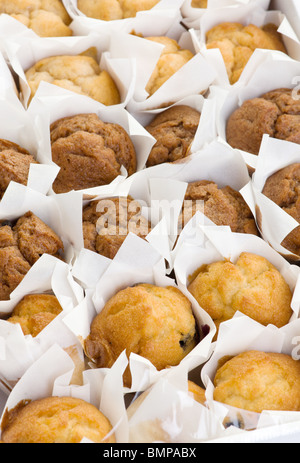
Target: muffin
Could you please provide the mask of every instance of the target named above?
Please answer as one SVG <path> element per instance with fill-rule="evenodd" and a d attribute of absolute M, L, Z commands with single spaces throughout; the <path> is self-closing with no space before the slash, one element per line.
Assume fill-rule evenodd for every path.
<path fill-rule="evenodd" d="M 235 264 L 227 260 L 212 263 L 201 267 L 193 281 L 189 285 L 188 289 L 198 302 L 201 307 L 209 314 L 218 328 L 221 323 L 232 318 L 237 311 L 241 312 L 264 326 L 271 324 L 279 328 L 288 324 L 293 313 L 291 307 L 292 293 L 287 283 L 279 271 L 265 258 L 255 254 L 245 252 L 240 255 Z"/>
<path fill-rule="evenodd" d="M 262 139 L 265 133 L 271 137 L 300 144 L 300 100 L 293 98 L 293 90 L 284 88 L 271 91 L 258 98 L 251 99 L 246 101 L 237 109 L 232 114 L 227 121 L 226 134 L 227 142 L 234 148 L 240 149 L 256 155 L 259 153 Z"/>
<path fill-rule="evenodd" d="M 110 259 L 113 259 L 126 238 L 129 232 L 133 233 L 144 239 L 151 232 L 151 225 L 149 221 L 141 215 L 141 204 L 130 197 L 114 197 L 97 201 L 93 201 L 83 209 L 83 228 L 84 246 L 85 248 L 98 253 Z"/>
<path fill-rule="evenodd" d="M 295 163 L 288 166 L 275 173 L 268 178 L 263 189 L 263 194 L 273 201 L 287 213 L 300 223 L 300 195 L 299 197 L 300 189 L 300 163 Z M 300 226 L 294 229 L 282 242 L 282 246 L 298 256 L 300 253 Z"/>
<path fill-rule="evenodd" d="M 28 177 L 30 168 L 30 164 L 37 164 L 37 162 L 34 158 L 28 151 L 17 144 L 7 140 L 0 139 L 0 198 L 2 198 L 10 182 L 13 181 L 27 186 Z"/>
<path fill-rule="evenodd" d="M 88 0 L 78 0 L 77 5 L 78 9 L 87 16 L 93 18 L 107 21 L 135 17 L 138 12 L 152 9 L 160 0 L 96 0 L 92 2 Z"/>
<path fill-rule="evenodd" d="M 265 410 L 288 411 L 300 411 L 300 362 L 293 359 L 288 355 L 276 353 L 268 353 L 256 351 L 249 351 L 238 355 L 225 363 L 223 366 L 218 369 L 214 379 L 215 390 L 214 391 L 214 400 L 237 408 L 259 413 Z"/>
<path fill-rule="evenodd" d="M 245 26 L 239 23 L 224 22 L 215 26 L 206 33 L 206 45 L 207 49 L 213 49 L 218 48 L 222 54 L 225 64 L 230 83 L 233 84 L 237 82 L 241 75 L 246 65 L 256 48 L 262 49 L 277 50 L 287 54 L 287 51 L 280 35 L 277 31 L 278 27 L 273 24 L 268 24 L 260 28 L 252 24 Z"/>
<path fill-rule="evenodd" d="M 158 43 L 164 46 L 164 48 L 153 72 L 146 86 L 146 90 L 150 97 L 172 76 L 189 61 L 193 58 L 194 54 L 190 50 L 182 49 L 177 42 L 177 41 L 165 36 L 160 37 L 147 37 L 148 40 Z"/>
<path fill-rule="evenodd" d="M 205 405 L 206 399 L 205 390 L 194 382 L 190 380 L 188 382 L 188 391 L 197 402 L 203 405 Z"/>
<path fill-rule="evenodd" d="M 114 434 L 109 435 L 112 430 L 112 426 L 106 417 L 93 405 L 81 399 L 69 397 L 48 397 L 46 398 L 37 400 L 30 402 L 23 401 L 15 408 L 5 414 L 2 424 L 2 443 L 79 443 L 85 438 L 96 443 L 116 443 Z"/>
<path fill-rule="evenodd" d="M 85 341 L 84 346 L 87 357 L 91 359 L 98 368 L 110 368 L 125 349 L 128 357 L 133 353 L 141 356 L 147 359 L 159 370 L 172 366 L 178 365 L 185 356 L 194 348 L 198 341 L 197 328 L 190 301 L 177 288 L 171 287 L 164 288 L 148 284 L 139 284 L 133 287 L 129 287 L 116 293 L 105 305 L 102 311 L 94 318 L 89 335 Z M 131 374 L 128 366 L 124 374 L 124 386 L 131 386 Z"/>
<path fill-rule="evenodd" d="M 33 265 L 45 253 L 56 257 L 60 257 L 60 253 L 64 248 L 63 243 L 56 233 L 34 214 L 30 211 L 16 221 L 15 225 L 0 222 L 0 300 L 9 300 L 11 292 L 16 288 Z"/>
<path fill-rule="evenodd" d="M 122 166 L 126 169 L 129 176 L 135 172 L 137 165 L 135 148 L 127 132 L 119 124 L 107 123 L 103 122 L 97 115 L 93 114 L 81 114 L 60 119 L 51 124 L 50 131 L 52 160 L 61 168 L 53 184 L 54 193 L 65 193 L 70 191 L 91 188 L 111 183 L 121 172 Z"/>
<path fill-rule="evenodd" d="M 155 117 L 148 126 L 144 128 L 156 139 L 156 143 L 151 150 L 146 165 L 148 167 L 167 162 L 174 162 L 188 156 L 190 146 L 193 141 L 199 125 L 201 115 L 197 110 L 185 105 L 174 106 L 164 111 Z"/>
<path fill-rule="evenodd" d="M 0 14 L 5 13 L 16 19 L 35 32 L 38 36 L 45 37 L 72 36 L 72 31 L 69 27 L 71 20 L 63 4 L 60 0 L 0 0 Z"/>
<path fill-rule="evenodd" d="M 207 0 L 192 0 L 191 6 L 194 8 L 207 8 Z"/>
<path fill-rule="evenodd" d="M 32 294 L 30 295 L 26 295 L 16 306 L 7 321 L 11 323 L 20 324 L 24 335 L 31 335 L 32 337 L 36 337 L 58 314 L 62 312 L 62 308 L 59 303 L 58 299 L 53 295 L 47 294 Z"/>
<path fill-rule="evenodd" d="M 108 72 L 101 70 L 97 61 L 93 56 L 83 55 L 69 55 L 53 56 L 42 59 L 37 62 L 25 72 L 26 79 L 31 91 L 30 100 L 32 99 L 36 92 L 41 81 L 44 81 L 76 93 L 87 96 L 107 106 L 120 104 L 120 96 L 119 91 L 114 81 Z"/>
<path fill-rule="evenodd" d="M 217 184 L 211 181 L 202 180 L 202 181 L 193 182 L 188 185 L 181 214 L 179 220 L 179 225 L 182 229 L 196 212 L 200 211 L 206 215 L 211 221 L 220 226 L 229 226 L 233 232 L 240 233 L 247 233 L 257 235 L 259 234 L 256 225 L 255 220 L 251 211 L 240 193 L 229 186 L 220 189 Z"/>

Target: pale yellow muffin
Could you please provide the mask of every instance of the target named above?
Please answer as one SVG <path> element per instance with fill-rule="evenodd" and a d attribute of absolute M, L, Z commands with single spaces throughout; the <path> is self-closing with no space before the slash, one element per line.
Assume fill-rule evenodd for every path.
<path fill-rule="evenodd" d="M 172 366 L 178 365 L 181 361 L 195 346 L 197 342 L 197 328 L 190 301 L 175 287 L 162 287 L 146 284 L 140 284 L 133 287 L 129 287 L 116 293 L 106 304 L 101 312 L 96 316 L 91 325 L 90 335 L 85 341 L 85 353 L 95 364 L 99 368 L 108 368 L 112 366 L 122 352 L 126 350 L 127 355 L 134 353 L 146 358 L 159 370 Z M 131 382 L 131 375 L 128 367 L 124 375 L 124 385 L 129 386 Z"/>
<path fill-rule="evenodd" d="M 214 379 L 215 390 L 214 391 L 214 400 L 237 408 L 259 413 L 265 410 L 290 411 L 300 411 L 300 362 L 293 359 L 288 355 L 255 351 L 248 351 L 240 354 L 226 362 L 223 366 L 218 369 Z"/>
<path fill-rule="evenodd" d="M 58 300 L 54 295 L 46 294 L 33 294 L 31 295 L 26 295 L 15 307 L 11 315 L 7 320 L 8 321 L 15 324 L 19 323 L 23 331 L 24 335 L 31 335 L 34 337 L 38 335 L 62 310 Z"/>
<path fill-rule="evenodd" d="M 116 443 L 114 433 L 110 434 L 112 430 L 112 426 L 108 420 L 96 407 L 85 401 L 80 399 L 68 397 L 49 397 L 47 398 L 38 400 L 27 403 L 21 403 L 14 409 L 6 413 L 2 426 L 2 443 L 80 443 L 84 437 L 96 443 Z"/>
<path fill-rule="evenodd" d="M 206 45 L 207 49 L 211 49 L 218 48 L 221 52 L 225 63 L 228 76 L 231 84 L 236 83 L 240 77 L 247 63 L 255 50 L 259 48 L 262 49 L 277 50 L 287 54 L 287 52 L 281 36 L 277 31 L 278 27 L 273 24 L 268 24 L 260 28 L 252 24 L 245 26 L 240 23 L 235 23 L 225 22 L 215 26 L 206 33 Z"/>
<path fill-rule="evenodd" d="M 77 5 L 78 9 L 87 16 L 93 18 L 107 21 L 114 20 L 118 20 L 133 17 L 135 17 L 138 12 L 152 9 L 160 0 L 96 0 L 92 1 L 88 0 L 78 0 Z"/>
<path fill-rule="evenodd" d="M 101 70 L 95 58 L 91 56 L 79 55 L 64 55 L 60 56 L 53 56 L 40 60 L 24 73 L 31 91 L 31 100 L 39 87 L 41 80 L 50 83 L 82 95 L 85 95 L 107 106 L 120 103 L 120 95 L 117 87 L 114 81 L 108 72 Z"/>
<path fill-rule="evenodd" d="M 179 45 L 176 40 L 171 39 L 168 37 L 164 36 L 162 37 L 147 37 L 147 41 L 148 40 L 159 43 L 164 46 L 163 50 L 155 68 L 147 84 L 146 89 L 150 96 L 154 94 L 163 84 L 181 68 L 189 61 L 193 58 L 194 54 L 190 50 L 182 49 Z"/>
<path fill-rule="evenodd" d="M 9 15 L 16 19 L 32 30 L 38 35 L 42 37 L 71 36 L 73 32 L 69 26 L 71 20 L 63 4 L 60 0 L 0 0 L 0 14 L 4 13 Z"/>
<path fill-rule="evenodd" d="M 291 303 L 292 299 L 292 293 L 287 283 L 279 271 L 265 258 L 251 253 L 244 252 L 240 255 L 235 264 L 229 261 L 221 261 L 206 265 L 200 268 L 197 275 L 188 288 L 199 304 L 212 318 L 218 328 L 221 322 L 231 319 L 237 311 L 241 312 L 265 326 L 272 324 L 279 328 L 285 326 L 289 321 L 292 315 Z"/>

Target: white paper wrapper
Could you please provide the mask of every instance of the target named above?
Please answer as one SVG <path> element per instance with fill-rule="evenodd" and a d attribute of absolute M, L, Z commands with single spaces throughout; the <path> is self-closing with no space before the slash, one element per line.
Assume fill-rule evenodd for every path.
<path fill-rule="evenodd" d="M 24 278 L 20 284 L 13 293 L 11 301 L 4 305 L 9 306 L 13 309 L 24 296 L 31 294 L 39 294 L 50 293 L 56 296 L 62 308 L 62 312 L 43 330 L 35 338 L 28 334 L 25 337 L 19 324 L 13 324 L 5 320 L 0 320 L 0 338 L 4 351 L 0 359 L 0 366 L 1 376 L 5 379 L 7 383 L 13 386 L 33 362 L 38 358 L 52 345 L 57 343 L 63 348 L 75 348 L 80 349 L 80 344 L 78 340 L 62 321 L 65 316 L 76 306 L 82 301 L 84 297 L 83 290 L 74 280 L 71 275 L 71 269 L 67 264 L 51 256 L 45 254 L 41 257 Z"/>
<path fill-rule="evenodd" d="M 296 255 L 282 246 L 281 243 L 289 234 L 293 230 L 300 224 L 279 206 L 262 193 L 267 179 L 276 172 L 294 163 L 300 163 L 300 146 L 297 144 L 275 139 L 265 135 L 263 139 L 260 152 L 257 161 L 256 170 L 250 183 L 243 189 L 242 194 L 255 216 L 262 236 L 275 250 L 289 260 L 295 262 L 300 261 L 300 256 Z"/>
<path fill-rule="evenodd" d="M 200 19 L 206 11 L 208 9 L 212 9 L 228 7 L 235 7 L 243 5 L 251 4 L 255 4 L 256 7 L 260 7 L 266 10 L 268 9 L 271 0 L 207 0 L 207 8 L 197 8 L 192 6 L 193 0 L 185 0 L 182 6 L 181 11 L 184 19 L 184 23 L 192 27 L 197 28 Z"/>
<path fill-rule="evenodd" d="M 114 80 L 120 92 L 121 103 L 115 107 L 125 107 L 132 95 L 134 89 L 135 79 L 135 74 L 134 63 L 129 59 L 125 59 L 121 56 L 112 56 L 110 49 L 110 34 L 103 34 L 100 36 L 96 33 L 91 33 L 90 35 L 78 37 L 74 36 L 70 37 L 45 38 L 35 37 L 29 32 L 27 35 L 17 36 L 4 41 L 3 45 L 10 64 L 19 79 L 20 89 L 20 99 L 27 109 L 30 95 L 30 90 L 25 76 L 25 72 L 38 61 L 47 57 L 62 55 L 78 55 L 93 47 L 97 49 L 100 68 L 107 71 Z"/>
<path fill-rule="evenodd" d="M 300 310 L 300 281 L 299 276 L 300 272 L 299 267 L 290 264 L 282 257 L 262 239 L 254 235 L 232 233 L 229 227 L 225 227 L 209 226 L 203 219 L 203 215 L 198 212 L 182 232 L 182 236 L 175 249 L 174 270 L 178 286 L 184 293 L 189 294 L 188 288 L 190 281 L 190 277 L 203 265 L 209 264 L 227 259 L 235 263 L 242 252 L 247 252 L 259 255 L 265 258 L 274 265 L 286 281 L 290 288 L 293 294 L 291 305 L 293 312 L 290 323 L 299 318 Z"/>
<path fill-rule="evenodd" d="M 88 290 L 89 299 L 80 310 L 76 310 L 64 321 L 82 341 L 89 335 L 91 321 L 103 308 L 106 302 L 117 292 L 129 286 L 140 283 L 147 283 L 162 286 L 175 286 L 174 280 L 166 276 L 165 261 L 150 244 L 133 234 L 129 234 L 113 261 L 107 267 L 98 281 L 94 291 Z M 124 391 L 129 392 L 143 391 L 165 374 L 167 370 L 157 371 L 153 364 L 146 359 L 136 354 L 131 354 L 129 360 L 132 379 L 131 389 L 124 388 Z M 189 371 L 202 364 L 209 357 L 211 348 L 211 339 L 214 334 L 213 329 L 182 361 L 180 365 L 185 371 Z M 194 314 L 200 331 L 207 320 L 201 316 L 196 302 L 192 301 Z"/>
<path fill-rule="evenodd" d="M 172 26 L 175 21 L 179 22 L 181 18 L 180 8 L 184 0 L 160 0 L 157 5 L 150 10 L 138 12 L 135 18 L 128 18 L 120 20 L 106 21 L 88 17 L 77 8 L 77 0 L 62 0 L 70 16 L 73 20 L 71 27 L 76 35 L 84 35 L 88 33 L 92 30 L 102 32 L 109 31 L 116 32 L 121 31 L 129 33 L 133 31 L 146 35 L 165 35 Z"/>
<path fill-rule="evenodd" d="M 297 90 L 297 84 L 299 84 L 300 68 L 300 63 L 279 52 L 267 52 L 263 50 L 257 50 L 256 52 L 258 59 L 260 56 L 260 64 L 247 81 L 243 78 L 238 86 L 233 86 L 229 89 L 224 89 L 214 86 L 210 88 L 212 98 L 216 100 L 218 105 L 217 114 L 218 116 L 216 120 L 218 136 L 227 144 L 226 135 L 226 128 L 227 122 L 231 114 L 246 101 L 250 99 L 257 98 L 270 91 L 281 88 L 289 88 Z M 258 156 L 241 150 L 239 150 L 250 169 L 255 170 L 258 162 Z M 281 72 L 284 67 L 284 73 Z"/>
<path fill-rule="evenodd" d="M 162 378 L 157 381 L 152 387 L 137 398 L 134 398 L 127 410 L 129 421 L 129 443 L 151 443 L 155 442 L 172 443 L 199 443 L 223 434 L 223 427 L 221 423 L 209 409 L 194 400 L 194 399 L 188 391 L 188 385 L 186 372 L 179 367 Z"/>
<path fill-rule="evenodd" d="M 72 397 L 84 400 L 92 404 L 96 407 L 108 418 L 112 425 L 115 433 L 117 442 L 128 442 L 128 432 L 127 419 L 123 401 L 122 380 L 122 373 L 127 365 L 127 360 L 125 355 L 121 356 L 113 367 L 109 370 L 92 370 L 73 377 L 77 367 L 75 363 L 79 360 L 72 358 L 58 345 L 54 344 L 29 368 L 14 388 L 7 400 L 4 411 L 2 415 L 2 421 L 6 410 L 11 410 L 20 402 L 24 400 L 36 400 L 52 396 L 65 397 Z M 88 439 L 83 439 L 82 443 L 90 443 Z"/>
<path fill-rule="evenodd" d="M 191 95 L 205 93 L 211 83 L 215 80 L 216 76 L 215 71 L 211 65 L 207 63 L 200 53 L 196 53 L 195 47 L 193 41 L 193 35 L 189 32 L 183 32 L 184 28 L 180 28 L 179 31 L 169 36 L 177 41 L 182 48 L 191 50 L 195 56 L 166 81 L 153 95 L 149 96 L 145 89 L 163 49 L 162 45 L 137 36 L 116 32 L 112 35 L 111 48 L 112 56 L 116 49 L 124 59 L 134 59 L 136 64 L 136 84 L 133 96 L 126 108 L 133 113 L 155 109 L 163 107 L 167 107 Z"/>
<path fill-rule="evenodd" d="M 203 56 L 211 65 L 215 67 L 218 77 L 214 83 L 224 88 L 230 87 L 229 80 L 223 58 L 219 49 L 207 49 L 206 44 L 206 33 L 213 27 L 223 22 L 238 22 L 245 25 L 253 24 L 260 27 L 269 23 L 272 23 L 278 26 L 278 32 L 282 33 L 282 38 L 287 50 L 288 56 L 293 59 L 299 60 L 300 56 L 300 43 L 298 38 L 287 19 L 281 12 L 275 11 L 266 11 L 261 8 L 257 8 L 256 4 L 252 3 L 234 8 L 223 8 L 207 10 L 200 20 L 200 28 L 194 32 L 199 39 L 198 46 L 200 52 Z M 237 87 L 247 81 L 257 69 L 260 64 L 262 54 L 257 52 L 261 50 L 256 48 L 243 71 L 240 78 L 233 86 Z M 265 50 L 265 53 L 274 53 L 273 51 Z M 279 57 L 286 54 L 278 52 Z"/>
<path fill-rule="evenodd" d="M 207 405 L 220 419 L 224 417 L 224 413 L 228 415 L 224 423 L 232 421 L 234 425 L 241 424 L 245 428 L 243 439 L 247 440 L 251 442 L 251 434 L 252 430 L 266 428 L 285 424 L 296 421 L 300 422 L 300 417 L 299 412 L 265 411 L 259 414 L 238 409 L 226 406 L 213 400 L 213 395 L 214 389 L 213 382 L 219 360 L 225 356 L 236 356 L 243 352 L 254 350 L 265 352 L 270 352 L 287 354 L 297 359 L 299 358 L 299 338 L 300 320 L 298 319 L 285 327 L 278 329 L 273 326 L 264 327 L 239 313 L 233 319 L 221 325 L 219 335 L 212 356 L 202 369 L 201 376 L 206 388 Z M 227 430 L 224 436 L 229 432 L 229 435 L 242 432 L 237 428 L 234 427 Z M 272 428 L 270 432 L 272 435 Z"/>

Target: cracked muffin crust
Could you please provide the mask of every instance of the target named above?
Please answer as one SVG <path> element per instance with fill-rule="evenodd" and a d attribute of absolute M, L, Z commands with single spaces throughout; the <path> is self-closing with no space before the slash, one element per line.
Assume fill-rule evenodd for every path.
<path fill-rule="evenodd" d="M 115 436 L 112 432 L 112 426 L 108 419 L 93 405 L 81 399 L 70 397 L 55 397 L 53 396 L 29 402 L 24 401 L 19 404 L 13 409 L 6 412 L 1 438 L 3 443 L 80 443 L 84 437 L 96 443 L 115 443 Z"/>
<path fill-rule="evenodd" d="M 73 31 L 69 27 L 71 20 L 62 2 L 58 0 L 0 0 L 0 14 L 4 13 L 9 15 L 16 19 L 32 30 L 38 35 L 42 37 L 54 37 L 71 36 Z"/>
<path fill-rule="evenodd" d="M 287 54 L 287 51 L 280 35 L 277 31 L 278 27 L 273 24 L 268 24 L 260 28 L 252 24 L 245 26 L 239 23 L 224 22 L 214 27 L 207 32 L 206 37 L 206 45 L 207 49 L 213 49 L 218 48 L 220 51 L 224 60 L 230 83 L 233 84 L 238 81 L 245 67 L 256 48 L 273 50 L 277 50 Z"/>
<path fill-rule="evenodd" d="M 20 324 L 24 335 L 32 335 L 32 337 L 36 337 L 58 314 L 62 312 L 62 308 L 59 303 L 58 299 L 53 295 L 49 294 L 31 294 L 25 296 L 16 306 L 7 321 L 11 323 Z"/>
<path fill-rule="evenodd" d="M 197 211 L 201 211 L 205 215 L 217 225 L 224 226 L 230 226 L 232 231 L 238 233 L 247 233 L 257 235 L 259 234 L 253 215 L 250 209 L 240 193 L 229 186 L 219 189 L 217 184 L 211 181 L 202 180 L 202 181 L 193 182 L 188 185 L 181 214 L 179 220 L 179 225 L 181 229 L 192 217 Z"/>
<path fill-rule="evenodd" d="M 33 265 L 42 255 L 46 253 L 59 258 L 59 252 L 64 250 L 63 243 L 56 233 L 34 214 L 29 211 L 25 215 L 18 219 L 15 225 L 9 225 L 4 222 L 0 222 L 0 300 L 8 300 L 12 291 L 16 288 Z"/>
<path fill-rule="evenodd" d="M 177 42 L 177 41 L 165 36 L 160 37 L 147 37 L 146 39 L 160 44 L 164 46 L 164 48 L 153 72 L 146 86 L 146 90 L 151 97 L 165 82 L 194 57 L 194 54 L 189 50 L 181 48 Z"/>
<path fill-rule="evenodd" d="M 76 93 L 87 96 L 107 106 L 120 104 L 120 96 L 119 91 L 113 79 L 107 71 L 102 71 L 98 63 L 94 57 L 83 55 L 73 55 L 51 56 L 38 61 L 24 73 L 31 91 L 30 102 L 37 90 L 41 81 L 44 81 Z"/>
<path fill-rule="evenodd" d="M 78 0 L 77 5 L 78 9 L 87 16 L 93 18 L 107 21 L 114 20 L 118 20 L 133 17 L 135 17 L 138 12 L 152 9 L 160 0 L 96 0 L 92 2 L 88 0 Z"/>
<path fill-rule="evenodd" d="M 281 88 L 271 91 L 265 94 L 260 97 L 245 101 L 242 106 L 235 110 L 229 118 L 227 123 L 226 132 L 226 137 L 229 144 L 234 148 L 239 149 L 258 155 L 263 135 L 267 134 L 271 137 L 300 144 L 300 100 L 293 98 L 293 90 Z"/>
<path fill-rule="evenodd" d="M 291 307 L 292 293 L 290 288 L 280 272 L 265 258 L 251 253 L 244 252 L 240 255 L 235 264 L 229 261 L 221 261 L 202 266 L 196 273 L 196 276 L 189 286 L 188 289 L 198 302 L 201 307 L 209 314 L 218 328 L 221 323 L 232 318 L 237 310 L 265 326 L 272 324 L 279 328 L 288 324 L 293 312 Z"/>
<path fill-rule="evenodd" d="M 113 259 L 126 238 L 129 232 L 133 233 L 141 238 L 145 239 L 151 230 L 151 224 L 141 213 L 141 206 L 139 202 L 130 197 L 116 197 L 112 198 L 108 198 L 98 201 L 93 201 L 83 209 L 83 228 L 84 246 L 85 248 L 98 253 L 108 258 Z"/>
<path fill-rule="evenodd" d="M 295 163 L 282 169 L 268 178 L 263 189 L 262 193 L 274 202 L 297 221 L 300 223 L 300 163 Z M 282 242 L 281 245 L 298 256 L 300 253 L 300 226 L 294 229 Z"/>
<path fill-rule="evenodd" d="M 198 111 L 188 106 L 182 105 L 174 106 L 164 111 L 155 117 L 148 126 L 144 128 L 157 140 L 149 155 L 146 165 L 148 167 L 166 162 L 173 162 L 185 158 L 189 153 L 189 149 L 198 128 L 201 115 Z"/>
<path fill-rule="evenodd" d="M 96 316 L 91 325 L 90 334 L 85 341 L 85 353 L 99 368 L 112 366 L 119 356 L 125 349 L 128 356 L 132 353 L 145 357 L 159 370 L 172 366 L 178 365 L 185 356 L 194 348 L 198 341 L 197 328 L 190 301 L 176 287 L 160 287 L 148 284 L 139 284 L 133 287 L 129 287 L 116 293 L 105 305 L 102 311 Z M 128 367 L 124 374 L 124 386 L 129 386 L 131 382 L 131 375 Z"/>
<path fill-rule="evenodd" d="M 28 151 L 17 144 L 6 140 L 0 139 L 0 198 L 2 198 L 10 182 L 13 181 L 25 185 L 27 185 L 28 178 L 30 166 L 31 163 L 36 164 L 38 163 L 34 158 Z"/>
<path fill-rule="evenodd" d="M 234 357 L 217 370 L 214 381 L 215 388 L 214 393 L 214 400 L 235 407 L 257 413 L 260 413 L 265 410 L 290 411 L 300 411 L 300 362 L 287 355 L 278 353 L 268 353 L 257 351 L 248 351 L 240 354 Z"/>
<path fill-rule="evenodd" d="M 52 160 L 61 168 L 53 184 L 53 190 L 57 193 L 64 193 L 73 190 L 79 190 L 109 184 L 120 174 L 122 165 L 130 177 L 136 170 L 136 154 L 134 146 L 127 132 L 119 124 L 107 123 L 103 122 L 96 114 L 79 114 L 79 115 L 63 118 L 51 124 L 50 129 Z"/>

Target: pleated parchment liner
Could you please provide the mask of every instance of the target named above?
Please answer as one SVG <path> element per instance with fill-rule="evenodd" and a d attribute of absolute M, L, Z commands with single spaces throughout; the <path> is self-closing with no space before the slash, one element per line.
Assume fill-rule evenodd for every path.
<path fill-rule="evenodd" d="M 134 60 L 127 59 L 120 55 L 116 48 L 112 54 L 112 38 L 109 33 L 105 34 L 91 33 L 86 36 L 58 37 L 54 38 L 42 38 L 37 36 L 33 36 L 32 32 L 28 28 L 28 33 L 11 37 L 4 41 L 3 47 L 9 63 L 17 78 L 20 89 L 20 99 L 26 109 L 29 105 L 31 92 L 24 73 L 32 66 L 41 59 L 54 56 L 69 55 L 79 55 L 92 48 L 96 49 L 98 62 L 100 69 L 108 72 L 115 82 L 120 94 L 121 103 L 115 106 L 121 107 L 125 107 L 132 96 L 134 90 L 136 73 Z"/>
<path fill-rule="evenodd" d="M 298 82 L 296 77 L 300 75 L 300 63 L 281 53 L 263 50 L 257 50 L 255 55 L 257 64 L 253 70 L 246 69 L 242 75 L 238 86 L 233 86 L 227 89 L 214 86 L 210 87 L 210 97 L 217 101 L 218 107 L 216 111 L 217 116 L 216 121 L 218 135 L 227 145 L 226 130 L 227 122 L 231 114 L 246 101 L 251 99 L 260 97 L 267 92 L 282 88 L 286 88 L 295 89 Z M 242 150 L 239 150 L 252 173 L 256 168 L 258 160 L 258 156 Z M 284 67 L 284 73 L 281 72 Z"/>
<path fill-rule="evenodd" d="M 299 263 L 300 257 L 281 245 L 283 241 L 299 224 L 295 219 L 274 202 L 262 193 L 267 179 L 276 172 L 292 164 L 300 162 L 300 146 L 297 144 L 272 138 L 265 134 L 261 147 L 257 162 L 256 170 L 251 181 L 241 192 L 255 216 L 262 235 L 266 242 L 270 244 L 277 252 L 293 263 Z"/>
<path fill-rule="evenodd" d="M 72 20 L 71 27 L 73 31 L 76 35 L 87 35 L 91 30 L 95 30 L 99 32 L 111 31 L 116 32 L 120 31 L 130 33 L 133 31 L 140 34 L 147 35 L 166 35 L 173 25 L 180 22 L 181 17 L 180 8 L 184 0 L 161 0 L 150 10 L 141 11 L 137 13 L 136 17 L 132 18 L 127 18 L 119 20 L 106 21 L 89 17 L 87 16 L 78 9 L 77 0 L 64 0 L 64 4 Z"/>

